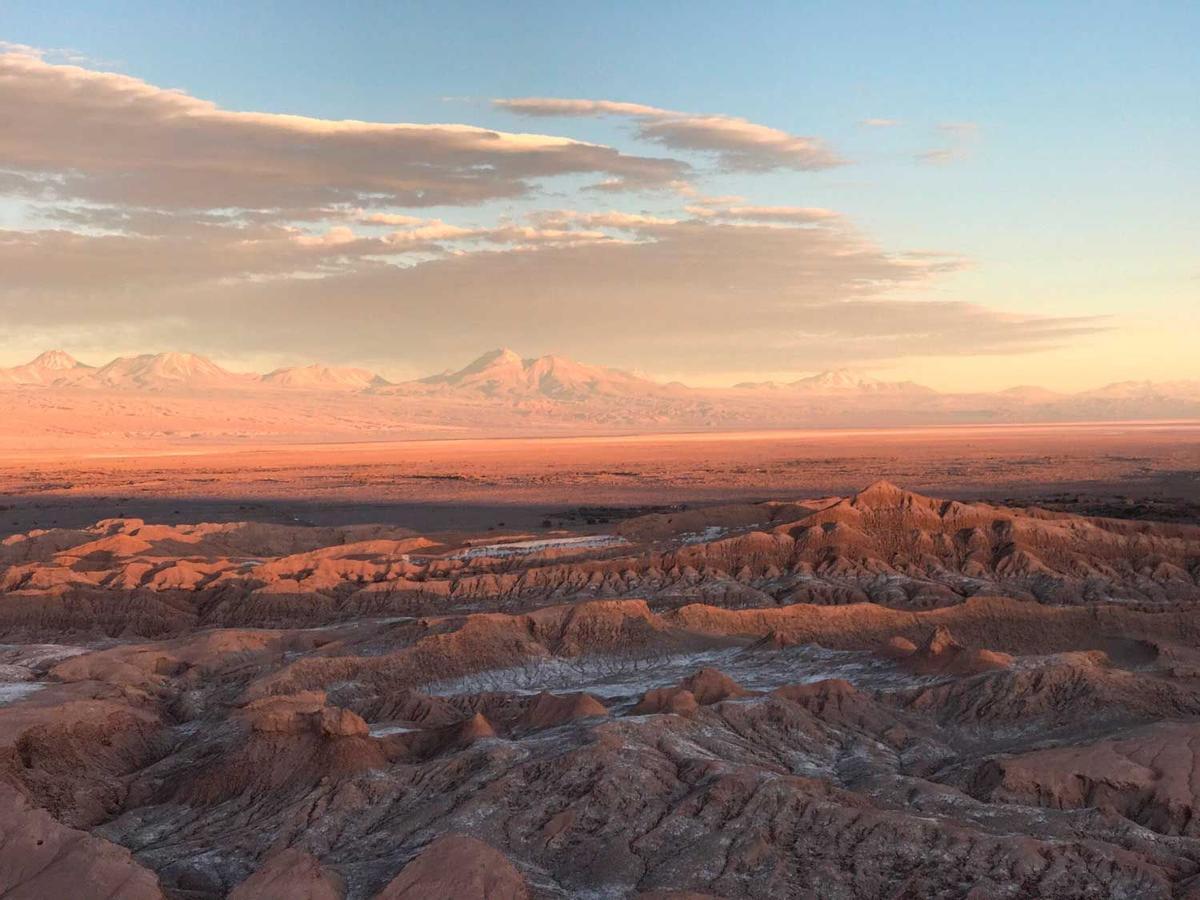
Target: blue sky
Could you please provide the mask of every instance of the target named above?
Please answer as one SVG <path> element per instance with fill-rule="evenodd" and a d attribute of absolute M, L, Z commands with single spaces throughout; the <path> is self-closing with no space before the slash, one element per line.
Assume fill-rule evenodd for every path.
<path fill-rule="evenodd" d="M 980 304 L 1003 315 L 1110 316 L 1104 329 L 1047 347 L 1002 354 L 1044 381 L 1078 386 L 1103 380 L 1097 369 L 1107 366 L 1116 377 L 1200 377 L 1200 370 L 1181 335 L 1198 322 L 1200 144 L 1200 5 L 1193 3 L 623 3 L 255 4 L 43 3 L 6 2 L 0 10 L 0 39 L 37 48 L 70 50 L 84 68 L 118 72 L 235 110 L 374 122 L 455 123 L 559 135 L 648 156 L 673 155 L 636 137 L 623 117 L 525 118 L 490 105 L 496 97 L 559 97 L 626 101 L 671 110 L 736 116 L 793 134 L 819 137 L 849 163 L 823 171 L 730 172 L 692 155 L 705 196 L 739 195 L 747 204 L 825 207 L 841 213 L 862 234 L 889 252 L 932 250 L 964 258 L 961 268 L 921 285 L 922 298 Z M 989 349 L 982 360 L 931 353 L 861 361 L 929 381 L 964 380 L 992 387 L 1012 378 Z M 461 224 L 563 206 L 563 179 L 531 196 L 428 209 L 421 214 Z M 657 194 L 614 198 L 577 192 L 570 207 L 670 213 L 678 199 Z M 697 381 L 727 373 L 649 357 L 616 361 Z M 918 155 L 941 148 L 953 151 L 940 165 L 919 160 Z M 229 348 L 224 356 L 271 355 L 270 348 Z M 806 369 L 799 358 L 795 366 L 768 365 L 771 373 Z M 891 127 L 864 126 L 865 119 L 895 120 Z"/>

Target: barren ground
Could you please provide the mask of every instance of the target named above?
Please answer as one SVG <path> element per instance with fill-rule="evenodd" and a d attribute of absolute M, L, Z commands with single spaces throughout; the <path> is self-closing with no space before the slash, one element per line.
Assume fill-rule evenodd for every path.
<path fill-rule="evenodd" d="M 5 532 L 0 541 L 0 897 L 147 900 L 810 900 L 1098 898 L 1169 900 L 1199 896 L 1200 877 L 1200 430 L 1195 426 L 1126 424 L 299 446 L 156 456 L 9 459 L 0 470 Z"/>
<path fill-rule="evenodd" d="M 1200 498 L 1200 423 L 1104 423 L 1049 426 L 982 426 L 861 431 L 829 430 L 532 439 L 424 441 L 276 446 L 188 453 L 174 450 L 125 456 L 12 456 L 0 461 L 0 535 L 40 527 L 85 525 L 107 516 L 126 515 L 157 522 L 235 521 L 304 522 L 326 525 L 380 522 L 428 530 L 539 527 L 544 520 L 579 526 L 652 507 L 847 493 L 876 478 L 889 478 L 915 490 L 962 498 L 1017 499 L 1084 513 L 1196 519 Z"/>
<path fill-rule="evenodd" d="M 152 900 L 443 900 L 930 898 L 1115 898 L 1165 900 L 1194 896 L 1200 873 L 1200 622 L 1200 530 L 1183 503 L 1126 504 L 1123 519 L 925 496 L 881 480 L 847 496 L 718 505 L 637 515 L 591 513 L 591 526 L 423 533 L 389 525 L 149 524 L 133 517 L 19 534 L 0 542 L 0 896 Z M 695 468 L 730 466 L 733 459 L 697 448 Z M 549 480 L 550 491 L 566 492 L 590 467 Z M 1069 494 L 1071 505 L 1117 505 L 1117 500 Z"/>

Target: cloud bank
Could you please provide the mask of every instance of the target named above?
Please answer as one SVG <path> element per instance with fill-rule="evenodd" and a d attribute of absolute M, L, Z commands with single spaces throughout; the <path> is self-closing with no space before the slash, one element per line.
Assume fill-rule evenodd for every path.
<path fill-rule="evenodd" d="M 429 367 L 498 343 L 565 352 L 627 366 L 701 374 L 710 369 L 801 369 L 914 356 L 1018 352 L 1046 348 L 1101 327 L 1096 319 L 1008 315 L 966 302 L 901 299 L 964 264 L 955 258 L 890 254 L 843 227 L 585 214 L 543 212 L 529 223 L 451 235 L 469 248 L 397 266 L 380 259 L 396 251 L 396 237 L 358 237 L 349 229 L 326 240 L 299 240 L 271 228 L 249 242 L 237 229 L 215 229 L 188 239 L 130 236 L 89 238 L 54 231 L 0 240 L 0 267 L 13 274 L 0 294 L 5 320 L 42 331 L 63 320 L 99 326 L 185 323 L 170 341 L 225 355 L 275 351 L 282 342 L 294 353 L 346 361 L 399 358 Z M 428 239 L 413 244 L 426 251 L 447 249 Z"/>
<path fill-rule="evenodd" d="M 0 54 L 0 122 L 0 159 L 11 191 L 104 203 L 170 208 L 238 208 L 294 210 L 339 203 L 417 207 L 470 204 L 529 193 L 533 179 L 570 174 L 594 174 L 632 186 L 662 185 L 685 176 L 688 166 L 676 160 L 625 155 L 611 148 L 548 135 L 502 132 L 465 125 L 381 123 L 226 110 L 180 91 L 163 89 L 128 76 L 51 63 L 36 54 L 19 51 Z"/>
<path fill-rule="evenodd" d="M 230 359 L 268 355 L 432 369 L 500 342 L 534 353 L 555 351 L 643 370 L 688 373 L 803 370 L 915 356 L 1024 352 L 1052 347 L 1104 326 L 1096 319 L 1008 314 L 963 300 L 927 299 L 943 278 L 966 264 L 952 254 L 906 254 L 879 247 L 835 209 L 702 195 L 697 188 L 653 195 L 646 192 L 708 177 L 680 159 L 641 155 L 557 135 L 513 133 L 460 124 L 377 123 L 234 110 L 127 76 L 54 62 L 19 47 L 0 56 L 0 158 L 0 197 L 25 208 L 25 224 L 0 232 L 0 313 L 13 356 L 26 357 L 26 344 L 122 341 L 113 351 L 184 347 Z M 627 102 L 524 98 L 495 102 L 516 113 L 547 118 L 618 115 L 634 121 L 636 138 L 673 152 L 710 155 L 721 169 L 752 173 L 788 169 L 818 172 L 843 162 L 822 142 L 726 115 L 695 115 Z M 546 208 L 548 178 L 576 176 L 557 208 Z M 473 206 L 506 197 L 525 202 L 474 220 Z M 613 208 L 596 208 L 596 183 L 613 193 Z M 970 132 L 945 128 L 949 138 L 970 142 Z"/>

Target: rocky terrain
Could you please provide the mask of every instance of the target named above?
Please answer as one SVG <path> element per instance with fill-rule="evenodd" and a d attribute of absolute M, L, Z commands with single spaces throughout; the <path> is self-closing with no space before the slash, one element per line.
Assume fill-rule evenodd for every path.
<path fill-rule="evenodd" d="M 850 496 L 664 510 L 585 529 L 416 532 L 387 525 L 155 524 L 129 518 L 9 535 L 0 550 L 0 897 L 261 898 L 1010 898 L 1176 898 L 1200 896 L 1200 523 L 1083 516 L 1045 509 L 934 499 L 880 481 Z"/>

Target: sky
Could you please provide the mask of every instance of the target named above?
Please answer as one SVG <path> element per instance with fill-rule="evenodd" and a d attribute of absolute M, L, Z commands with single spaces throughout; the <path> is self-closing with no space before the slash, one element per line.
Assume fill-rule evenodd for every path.
<path fill-rule="evenodd" d="M 74 3 L 5 1 L 0 12 L 0 364 L 19 363 L 52 346 L 90 361 L 170 349 L 197 351 L 240 370 L 317 361 L 368 366 L 396 379 L 458 366 L 499 344 L 531 357 L 551 352 L 702 386 L 791 377 L 843 367 L 953 390 L 987 390 L 1032 383 L 1071 391 L 1122 379 L 1200 379 L 1200 153 L 1200 4 L 1176 3 L 608 3 Z"/>

